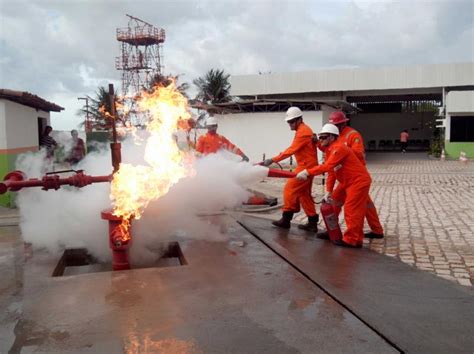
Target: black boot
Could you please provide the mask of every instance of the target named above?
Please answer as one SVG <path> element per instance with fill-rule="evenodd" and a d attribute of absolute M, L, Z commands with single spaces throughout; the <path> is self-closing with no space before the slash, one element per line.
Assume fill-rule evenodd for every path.
<path fill-rule="evenodd" d="M 306 224 L 302 224 L 298 225 L 298 228 L 304 230 L 314 232 L 318 232 L 318 227 L 319 215 L 315 214 L 317 215 L 312 216 L 308 216 L 308 223 Z"/>
<path fill-rule="evenodd" d="M 316 237 L 320 239 L 327 240 L 331 239 L 330 238 L 329 233 L 326 231 L 318 233 L 317 233 Z"/>
<path fill-rule="evenodd" d="M 371 231 L 369 233 L 365 233 L 364 236 L 365 238 L 376 239 L 380 239 L 384 238 L 384 235 L 382 234 L 378 234 Z"/>
<path fill-rule="evenodd" d="M 277 221 L 273 221 L 272 224 L 275 226 L 286 229 L 289 229 L 291 225 L 291 221 L 294 213 L 290 211 L 284 211 L 281 219 Z"/>
<path fill-rule="evenodd" d="M 338 240 L 333 242 L 334 245 L 349 248 L 362 248 L 362 243 L 356 244 L 358 245 L 353 245 L 348 243 L 343 240 Z"/>

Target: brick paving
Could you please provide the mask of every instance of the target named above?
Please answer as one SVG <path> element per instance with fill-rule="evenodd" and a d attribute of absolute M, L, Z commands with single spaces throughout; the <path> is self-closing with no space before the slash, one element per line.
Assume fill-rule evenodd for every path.
<path fill-rule="evenodd" d="M 365 240 L 363 245 L 374 251 L 396 258 L 405 263 L 466 286 L 474 285 L 474 161 L 466 164 L 456 161 L 446 161 L 430 160 L 424 157 L 412 157 L 408 159 L 399 159 L 395 160 L 381 159 L 369 160 L 368 167 L 373 179 L 371 195 L 378 210 L 381 222 L 384 226 L 386 238 L 379 240 Z M 281 198 L 281 191 L 285 181 L 280 179 L 268 179 L 254 188 Z M 321 179 L 317 179 L 313 189 L 313 195 L 317 201 L 321 199 L 323 191 Z M 306 216 L 302 212 L 295 216 L 295 222 L 306 222 Z M 280 217 L 279 209 L 264 216 L 273 219 Z M 345 227 L 343 218 L 340 223 Z"/>

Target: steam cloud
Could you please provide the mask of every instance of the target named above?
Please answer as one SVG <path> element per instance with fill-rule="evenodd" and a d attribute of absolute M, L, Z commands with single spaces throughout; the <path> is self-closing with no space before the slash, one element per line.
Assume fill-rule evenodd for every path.
<path fill-rule="evenodd" d="M 204 239 L 225 240 L 225 234 L 218 238 L 209 236 L 218 234 L 209 228 L 217 228 L 198 215 L 216 212 L 239 205 L 251 195 L 244 187 L 265 177 L 267 172 L 265 168 L 237 161 L 235 156 L 225 151 L 194 160 L 193 167 L 196 173 L 193 177 L 184 178 L 174 185 L 166 195 L 150 203 L 140 219 L 132 222 L 133 244 L 131 248 L 131 264 L 150 261 L 152 257 L 156 259 L 156 246 L 166 242 L 173 236 Z M 21 213 L 20 225 L 24 241 L 31 242 L 34 248 L 45 248 L 54 254 L 65 248 L 84 247 L 101 262 L 110 261 L 111 255 L 108 243 L 108 222 L 100 218 L 100 211 L 111 208 L 109 196 L 111 184 L 101 183 L 87 186 L 81 189 L 65 186 L 56 191 L 44 191 L 39 188 L 26 188 L 18 192 L 17 202 Z M 106 175 L 111 173 L 110 149 L 105 145 L 97 152 L 89 153 L 75 169 L 83 169 L 88 175 Z M 17 161 L 17 169 L 25 172 L 28 178 L 41 177 L 47 168 L 43 152 L 22 154 Z M 122 162 L 147 165 L 143 159 L 145 144 L 137 145 L 130 138 L 122 142 Z"/>

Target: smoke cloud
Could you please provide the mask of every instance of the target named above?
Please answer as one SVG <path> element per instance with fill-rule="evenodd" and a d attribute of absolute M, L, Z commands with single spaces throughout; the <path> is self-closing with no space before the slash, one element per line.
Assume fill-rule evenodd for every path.
<path fill-rule="evenodd" d="M 245 186 L 263 179 L 267 173 L 266 168 L 235 160 L 239 158 L 225 151 L 201 158 L 190 160 L 190 167 L 196 172 L 192 177 L 183 178 L 171 188 L 167 194 L 149 204 L 140 219 L 132 222 L 133 245 L 131 249 L 131 264 L 151 261 L 157 257 L 159 246 L 176 237 L 184 239 L 194 238 L 221 241 L 228 239 L 202 215 L 216 213 L 241 205 L 250 195 Z M 24 241 L 32 243 L 35 249 L 46 249 L 52 253 L 59 253 L 65 248 L 85 247 L 94 257 L 103 262 L 110 261 L 111 253 L 108 243 L 108 223 L 99 216 L 102 210 L 111 208 L 110 193 L 110 183 L 99 183 L 80 188 L 65 186 L 58 190 L 43 191 L 39 188 L 26 188 L 18 192 L 17 202 L 20 210 L 21 218 L 20 225 Z M 109 146 L 103 145 L 99 151 L 90 153 L 74 168 L 83 169 L 88 175 L 106 175 L 112 172 Z M 18 159 L 16 168 L 26 173 L 29 178 L 39 178 L 52 167 L 46 164 L 44 152 L 22 154 Z M 131 138 L 122 143 L 122 158 L 125 163 L 147 165 L 143 158 L 145 145 L 136 145 Z"/>

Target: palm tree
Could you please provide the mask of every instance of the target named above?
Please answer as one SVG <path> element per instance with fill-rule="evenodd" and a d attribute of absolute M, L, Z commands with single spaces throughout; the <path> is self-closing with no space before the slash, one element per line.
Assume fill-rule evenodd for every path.
<path fill-rule="evenodd" d="M 89 101 L 88 110 L 85 105 L 79 110 L 77 114 L 82 116 L 88 113 L 90 118 L 92 122 L 92 128 L 97 129 L 105 130 L 109 130 L 112 126 L 112 119 L 110 114 L 111 110 L 111 101 L 110 103 L 108 88 L 101 86 L 100 85 L 95 94 L 95 98 L 89 97 Z M 117 119 L 121 122 L 124 123 L 122 118 L 117 115 Z"/>
<path fill-rule="evenodd" d="M 148 91 L 150 91 L 156 86 L 162 86 L 166 87 L 171 84 L 172 81 L 178 82 L 179 76 L 179 75 L 174 76 L 172 75 L 164 75 L 160 73 L 158 73 L 152 77 L 148 85 Z M 186 97 L 188 97 L 185 91 L 189 89 L 189 84 L 185 82 L 180 84 L 176 87 L 178 91 Z"/>
<path fill-rule="evenodd" d="M 198 88 L 198 93 L 196 99 L 206 103 L 212 103 L 210 104 L 228 102 L 231 100 L 230 91 L 231 86 L 229 80 L 230 75 L 224 73 L 224 70 L 215 69 L 211 69 L 202 77 L 198 78 L 192 81 Z"/>

